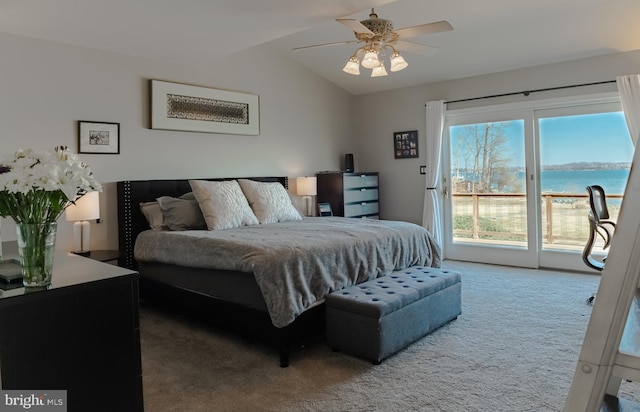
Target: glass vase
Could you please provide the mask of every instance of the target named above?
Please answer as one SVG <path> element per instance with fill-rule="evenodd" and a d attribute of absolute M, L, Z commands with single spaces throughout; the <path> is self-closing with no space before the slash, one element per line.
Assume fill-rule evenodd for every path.
<path fill-rule="evenodd" d="M 56 238 L 57 223 L 36 224 L 16 224 L 18 247 L 23 278 L 23 285 L 28 288 L 46 288 L 51 284 L 55 242 Z"/>

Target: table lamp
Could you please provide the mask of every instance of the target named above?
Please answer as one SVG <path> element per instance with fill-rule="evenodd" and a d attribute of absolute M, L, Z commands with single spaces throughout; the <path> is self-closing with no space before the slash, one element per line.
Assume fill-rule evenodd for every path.
<path fill-rule="evenodd" d="M 297 194 L 303 197 L 307 209 L 306 216 L 312 216 L 311 205 L 312 201 L 311 196 L 317 195 L 317 182 L 316 177 L 298 177 L 296 180 Z"/>
<path fill-rule="evenodd" d="M 90 225 L 88 220 L 100 219 L 99 198 L 99 192 L 93 191 L 87 193 L 81 197 L 74 203 L 66 208 L 66 221 L 74 221 L 73 233 L 74 239 L 74 253 L 87 256 L 90 252 Z"/>

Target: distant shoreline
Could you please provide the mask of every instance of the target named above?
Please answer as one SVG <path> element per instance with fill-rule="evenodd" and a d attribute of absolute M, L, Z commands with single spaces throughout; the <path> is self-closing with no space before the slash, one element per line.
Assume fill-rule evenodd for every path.
<path fill-rule="evenodd" d="M 541 171 L 567 171 L 590 170 L 628 170 L 631 166 L 631 162 L 576 162 L 572 163 L 557 165 L 545 165 L 541 166 Z"/>
<path fill-rule="evenodd" d="M 631 166 L 631 162 L 576 162 L 572 163 L 555 165 L 541 165 L 541 172 L 550 171 L 582 171 L 605 170 L 630 170 Z M 525 170 L 525 166 L 511 166 L 501 170 L 507 170 L 517 172 Z M 467 171 L 465 168 L 459 168 L 454 171 L 459 174 L 471 174 L 472 170 Z"/>

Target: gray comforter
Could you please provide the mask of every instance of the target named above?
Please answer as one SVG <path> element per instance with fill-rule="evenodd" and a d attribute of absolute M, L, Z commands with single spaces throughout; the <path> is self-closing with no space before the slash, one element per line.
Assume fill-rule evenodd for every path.
<path fill-rule="evenodd" d="M 253 273 L 263 295 L 273 323 L 277 328 L 286 326 L 305 310 L 332 292 L 398 270 L 417 265 L 439 267 L 441 263 L 441 252 L 430 233 L 420 226 L 405 222 L 334 217 L 309 218 L 299 221 L 249 226 L 233 229 L 209 231 L 203 230 L 179 231 L 145 231 L 137 237 L 134 254 L 136 260 L 159 262 L 192 267 L 221 269 Z"/>

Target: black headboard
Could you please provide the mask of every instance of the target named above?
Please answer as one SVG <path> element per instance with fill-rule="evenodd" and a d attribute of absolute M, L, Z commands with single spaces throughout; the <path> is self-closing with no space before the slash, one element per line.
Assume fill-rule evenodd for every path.
<path fill-rule="evenodd" d="M 149 229 L 149 225 L 140 210 L 139 203 L 154 201 L 159 197 L 164 196 L 176 197 L 191 191 L 188 179 L 179 179 L 177 180 L 149 180 L 121 181 L 117 182 L 119 238 L 119 248 L 120 252 L 119 265 L 125 267 L 134 269 L 136 265 L 133 256 L 133 250 L 136 237 L 140 232 Z M 288 177 L 242 177 L 248 179 L 265 182 L 279 182 L 288 189 Z M 200 180 L 220 181 L 227 180 L 233 180 L 238 178 L 205 178 Z"/>

